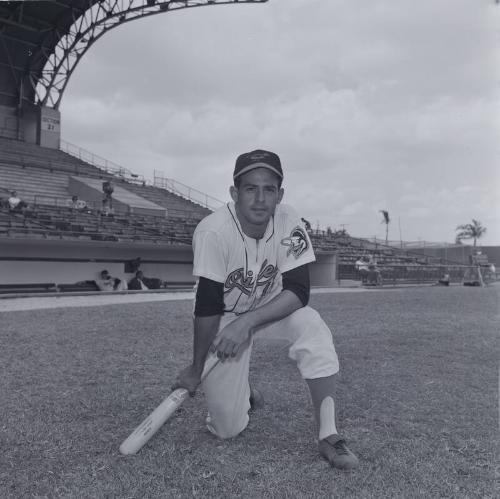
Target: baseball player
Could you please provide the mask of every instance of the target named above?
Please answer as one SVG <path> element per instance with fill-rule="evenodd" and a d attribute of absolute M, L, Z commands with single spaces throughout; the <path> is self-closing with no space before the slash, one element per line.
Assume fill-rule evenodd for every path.
<path fill-rule="evenodd" d="M 282 187 L 283 173 L 279 156 L 262 149 L 239 155 L 236 161 L 230 193 L 233 201 L 208 216 L 199 223 L 193 236 L 194 266 L 193 273 L 198 279 L 194 312 L 194 351 L 192 363 L 179 373 L 174 388 L 185 387 L 193 396 L 200 382 L 208 356 L 217 356 L 221 361 L 202 383 L 208 409 L 207 428 L 220 439 L 234 437 L 244 430 L 249 420 L 248 412 L 254 402 L 263 401 L 259 392 L 250 388 L 248 377 L 252 344 L 255 337 L 285 340 L 289 346 L 289 357 L 294 360 L 310 391 L 317 423 L 319 452 L 332 466 L 342 469 L 352 469 L 358 465 L 358 460 L 338 433 L 335 420 L 334 381 L 339 365 L 330 330 L 316 311 L 308 306 L 310 288 L 308 266 L 315 258 L 311 243 L 298 215 L 291 207 L 280 203 L 284 192 Z"/>

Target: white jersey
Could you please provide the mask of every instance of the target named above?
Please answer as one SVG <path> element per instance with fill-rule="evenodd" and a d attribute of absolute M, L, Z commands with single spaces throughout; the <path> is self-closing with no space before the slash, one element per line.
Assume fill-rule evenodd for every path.
<path fill-rule="evenodd" d="M 237 218 L 234 203 L 228 203 L 201 221 L 194 232 L 193 241 L 194 262 L 193 275 L 210 279 L 224 284 L 224 300 L 225 312 L 240 314 L 259 307 L 277 295 L 282 289 L 282 273 L 316 260 L 311 242 L 297 213 L 289 205 L 277 204 L 274 216 L 269 221 L 264 236 L 258 240 L 245 235 Z"/>

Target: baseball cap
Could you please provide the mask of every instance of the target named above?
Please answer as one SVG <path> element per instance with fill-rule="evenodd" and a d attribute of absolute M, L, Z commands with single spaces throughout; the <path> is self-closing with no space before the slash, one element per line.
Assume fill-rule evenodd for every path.
<path fill-rule="evenodd" d="M 236 161 L 235 167 L 233 175 L 233 180 L 250 171 L 257 168 L 266 168 L 272 171 L 282 179 L 283 179 L 283 173 L 279 156 L 275 153 L 259 149 L 239 155 Z"/>

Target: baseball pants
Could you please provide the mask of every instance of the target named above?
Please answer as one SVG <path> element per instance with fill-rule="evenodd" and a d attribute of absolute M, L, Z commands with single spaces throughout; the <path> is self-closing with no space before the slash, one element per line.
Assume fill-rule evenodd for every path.
<path fill-rule="evenodd" d="M 297 310 L 285 318 L 260 328 L 255 334 L 249 346 L 235 358 L 231 358 L 218 364 L 202 383 L 208 409 L 207 426 L 212 433 L 221 438 L 230 438 L 237 435 L 246 428 L 249 420 L 248 412 L 250 408 L 249 368 L 253 339 L 264 339 L 281 340 L 289 346 L 288 356 L 295 361 L 303 379 L 312 379 L 330 376 L 339 371 L 339 362 L 332 339 L 331 331 L 317 312 L 308 306 Z M 219 331 L 238 317 L 233 314 L 225 314 L 221 320 Z"/>

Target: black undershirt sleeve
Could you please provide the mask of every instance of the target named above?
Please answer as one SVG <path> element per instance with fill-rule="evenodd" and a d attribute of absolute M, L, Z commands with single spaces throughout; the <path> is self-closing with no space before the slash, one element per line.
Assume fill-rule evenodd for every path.
<path fill-rule="evenodd" d="M 305 264 L 282 274 L 282 280 L 283 290 L 289 290 L 296 294 L 303 306 L 307 306 L 310 295 L 310 282 L 308 265 Z"/>
<path fill-rule="evenodd" d="M 194 315 L 198 317 L 204 317 L 218 315 L 222 315 L 224 310 L 223 291 L 223 283 L 217 282 L 200 276 L 198 283 L 195 304 Z"/>

